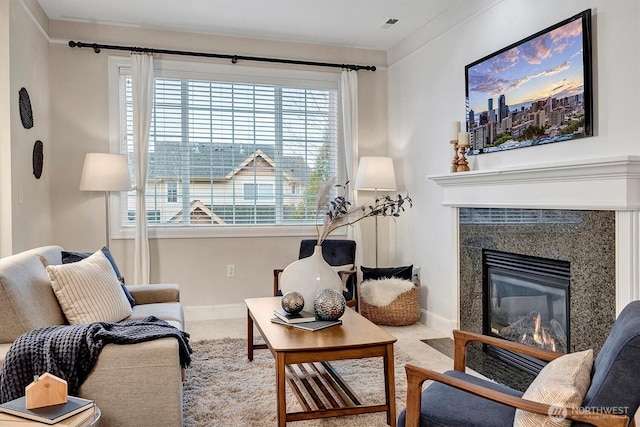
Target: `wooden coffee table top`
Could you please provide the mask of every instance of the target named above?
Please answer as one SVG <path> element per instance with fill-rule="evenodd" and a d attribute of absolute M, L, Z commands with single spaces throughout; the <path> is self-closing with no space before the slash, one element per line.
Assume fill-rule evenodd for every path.
<path fill-rule="evenodd" d="M 286 352 L 307 351 L 316 349 L 323 350 L 356 348 L 367 346 L 394 343 L 397 339 L 348 307 L 341 319 L 343 324 L 316 331 L 308 331 L 284 325 L 272 323 L 271 319 L 275 317 L 274 309 L 281 308 L 281 297 L 245 298 L 245 302 L 258 329 L 267 342 L 271 350 L 277 352 Z"/>

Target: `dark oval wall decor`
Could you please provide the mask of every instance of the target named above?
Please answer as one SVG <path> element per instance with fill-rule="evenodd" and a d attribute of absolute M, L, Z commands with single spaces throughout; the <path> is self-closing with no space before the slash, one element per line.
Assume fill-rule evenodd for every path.
<path fill-rule="evenodd" d="M 44 158 L 43 151 L 43 141 L 37 140 L 34 144 L 32 158 L 33 173 L 36 179 L 40 179 L 43 169 L 43 162 Z"/>
<path fill-rule="evenodd" d="M 33 127 L 33 116 L 31 104 L 28 92 L 23 86 L 19 91 L 19 108 L 21 120 L 24 128 L 29 129 Z"/>

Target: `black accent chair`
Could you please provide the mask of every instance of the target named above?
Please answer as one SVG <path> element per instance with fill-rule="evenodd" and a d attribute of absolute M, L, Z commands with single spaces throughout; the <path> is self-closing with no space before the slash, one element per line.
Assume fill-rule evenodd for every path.
<path fill-rule="evenodd" d="M 454 331 L 455 348 L 454 359 L 454 370 L 443 374 L 410 365 L 405 366 L 408 381 L 406 409 L 399 416 L 398 427 L 453 426 L 470 426 L 477 427 L 513 425 L 516 408 L 544 415 L 549 415 L 550 405 L 543 404 L 522 399 L 522 393 L 505 386 L 478 378 L 464 373 L 467 344 L 472 341 L 478 341 L 531 355 L 546 360 L 557 358 L 562 354 L 532 348 L 521 344 L 469 332 Z M 594 362 L 591 374 L 591 382 L 581 406 L 578 410 L 567 408 L 567 418 L 573 421 L 573 426 L 635 426 L 633 419 L 640 404 L 640 300 L 628 304 L 620 314 Z M 434 380 L 432 384 L 422 392 L 422 385 L 425 380 Z"/>
<path fill-rule="evenodd" d="M 357 277 L 355 265 L 356 246 L 356 242 L 352 240 L 342 239 L 328 239 L 323 241 L 322 246 L 322 254 L 327 263 L 332 266 L 341 266 L 350 264 L 354 265 L 353 271 L 343 278 L 346 282 L 347 291 L 343 293 L 348 306 L 352 307 L 357 309 Z M 317 241 L 314 239 L 305 239 L 301 241 L 298 259 L 306 258 L 313 254 Z M 279 279 L 282 269 L 274 269 L 274 296 L 282 296 L 279 286 Z"/>

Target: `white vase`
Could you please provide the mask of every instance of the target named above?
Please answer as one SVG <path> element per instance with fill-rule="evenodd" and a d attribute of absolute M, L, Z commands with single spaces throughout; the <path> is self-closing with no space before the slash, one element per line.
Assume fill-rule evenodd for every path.
<path fill-rule="evenodd" d="M 318 292 L 324 289 L 334 289 L 342 293 L 342 282 L 339 276 L 329 264 L 324 259 L 322 253 L 322 247 L 316 244 L 313 254 L 309 257 L 300 259 L 292 263 L 285 268 L 281 274 L 279 282 L 281 290 L 283 294 L 293 291 L 299 292 L 304 297 L 304 306 L 303 310 L 313 313 L 314 309 L 313 301 Z"/>

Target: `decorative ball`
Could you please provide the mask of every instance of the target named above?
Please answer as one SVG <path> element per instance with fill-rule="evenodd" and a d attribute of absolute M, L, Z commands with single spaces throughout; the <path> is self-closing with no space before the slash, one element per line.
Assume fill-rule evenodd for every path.
<path fill-rule="evenodd" d="M 314 310 L 315 314 L 319 320 L 337 320 L 344 314 L 346 306 L 346 301 L 342 293 L 333 289 L 324 289 L 318 293 L 314 299 Z"/>
<path fill-rule="evenodd" d="M 288 313 L 293 314 L 297 314 L 303 310 L 304 304 L 304 299 L 301 293 L 295 291 L 291 291 L 284 294 L 281 301 L 282 308 Z"/>

